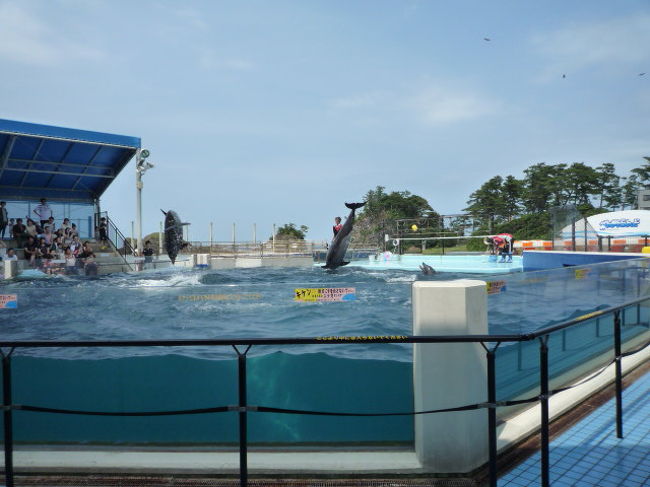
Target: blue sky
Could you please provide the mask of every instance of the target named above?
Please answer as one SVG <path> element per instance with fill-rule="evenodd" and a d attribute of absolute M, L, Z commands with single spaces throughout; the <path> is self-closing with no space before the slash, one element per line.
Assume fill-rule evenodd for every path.
<path fill-rule="evenodd" d="M 144 176 L 144 232 L 157 231 L 161 208 L 174 209 L 191 225 L 190 239 L 207 239 L 209 222 L 214 222 L 215 239 L 230 240 L 232 224 L 237 223 L 237 240 L 250 240 L 256 222 L 258 239 L 270 236 L 273 223 L 309 225 L 308 239 L 328 239 L 333 216 L 346 214 L 344 201 L 356 201 L 378 185 L 424 196 L 438 213 L 460 213 L 472 191 L 494 175 L 522 177 L 522 171 L 533 163 L 614 163 L 622 176 L 650 155 L 650 7 L 649 1 L 608 1 L 489 2 L 481 1 L 244 1 L 0 0 L 0 118 L 139 136 L 156 166 Z M 102 198 L 102 204 L 127 232 L 135 211 L 134 169 L 131 162 Z"/>

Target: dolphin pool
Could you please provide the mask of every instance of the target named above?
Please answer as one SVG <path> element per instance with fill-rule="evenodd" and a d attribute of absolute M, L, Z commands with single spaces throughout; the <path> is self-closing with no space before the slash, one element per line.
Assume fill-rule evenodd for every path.
<path fill-rule="evenodd" d="M 167 269 L 94 278 L 57 276 L 41 279 L 17 279 L 0 283 L 0 294 L 16 296 L 17 308 L 0 310 L 0 342 L 11 340 L 114 340 L 401 335 L 411 335 L 411 285 L 415 280 L 482 279 L 490 282 L 488 300 L 490 333 L 521 333 L 648 294 L 647 262 L 626 261 L 617 263 L 527 273 L 517 272 L 488 276 L 478 273 L 446 272 L 424 277 L 419 271 L 397 268 L 384 269 L 350 265 L 330 272 L 317 267 L 214 270 Z M 187 409 L 237 403 L 237 363 L 235 350 L 225 347 L 77 348 L 28 348 L 14 351 L 14 402 L 49 407 L 97 410 L 148 410 Z M 412 346 L 404 344 L 361 344 L 298 346 L 255 346 L 249 352 L 248 394 L 250 402 L 274 407 L 334 411 L 412 411 Z M 236 415 L 200 415 L 169 418 L 81 418 L 17 411 L 14 432 L 20 442 L 66 442 L 192 444 L 237 442 Z M 330 418 L 268 414 L 251 416 L 250 441 L 260 443 L 411 443 L 414 437 L 411 417 L 369 418 Z M 551 337 L 552 374 L 558 375 L 611 349 L 611 323 L 606 319 L 589 322 L 564 336 Z M 497 388 L 499 399 L 519 397 L 534 388 L 538 379 L 536 343 L 521 347 L 502 345 L 497 355 Z M 296 288 L 353 288 L 354 299 L 341 302 L 295 302 Z M 626 313 L 625 339 L 647 334 L 648 310 L 640 306 Z"/>

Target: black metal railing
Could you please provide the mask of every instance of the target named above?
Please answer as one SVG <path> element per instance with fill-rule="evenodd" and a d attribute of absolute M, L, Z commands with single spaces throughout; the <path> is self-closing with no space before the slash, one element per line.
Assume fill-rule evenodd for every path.
<path fill-rule="evenodd" d="M 97 213 L 96 217 L 98 232 L 97 238 L 100 238 L 99 229 L 100 221 L 103 216 L 106 220 L 106 236 L 108 242 L 122 259 L 125 266 L 130 270 L 134 270 L 133 266 L 128 261 L 126 257 L 128 255 L 135 255 L 135 249 L 130 239 L 126 238 L 115 224 L 109 217 L 107 212 Z"/>
<path fill-rule="evenodd" d="M 344 336 L 297 338 L 268 338 L 96 341 L 0 341 L 0 353 L 2 358 L 5 476 L 6 487 L 14 487 L 13 452 L 14 448 L 12 411 L 99 416 L 164 416 L 237 412 L 239 421 L 240 486 L 248 486 L 248 412 L 305 415 L 370 417 L 391 416 L 410 416 L 484 409 L 488 411 L 489 473 L 489 486 L 497 486 L 497 408 L 538 402 L 540 406 L 541 468 L 541 486 L 550 486 L 549 435 L 549 399 L 554 395 L 581 385 L 600 375 L 611 365 L 615 364 L 616 432 L 618 438 L 623 438 L 622 381 L 622 358 L 638 352 L 650 345 L 649 340 L 636 349 L 623 353 L 621 336 L 622 314 L 624 309 L 650 300 L 647 296 L 613 307 L 598 311 L 526 334 L 413 336 Z M 248 353 L 253 346 L 270 345 L 350 344 L 357 343 L 478 343 L 485 349 L 487 365 L 487 402 L 434 410 L 376 413 L 315 411 L 279 408 L 248 404 L 246 370 Z M 11 357 L 17 348 L 86 348 L 109 347 L 190 347 L 194 346 L 231 346 L 237 354 L 238 366 L 238 404 L 195 409 L 164 411 L 113 412 L 60 409 L 12 403 L 12 386 Z M 549 337 L 553 332 L 561 331 L 589 320 L 613 315 L 614 358 L 597 372 L 575 384 L 549 390 Z M 503 401 L 496 401 L 496 351 L 502 343 L 535 341 L 539 341 L 540 374 L 538 395 L 528 398 Z"/>

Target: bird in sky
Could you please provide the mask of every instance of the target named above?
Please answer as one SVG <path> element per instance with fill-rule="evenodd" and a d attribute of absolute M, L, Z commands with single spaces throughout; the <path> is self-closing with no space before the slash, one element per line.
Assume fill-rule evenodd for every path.
<path fill-rule="evenodd" d="M 492 40 L 491 39 L 486 37 L 482 38 L 485 39 L 483 40 L 488 42 Z"/>
<path fill-rule="evenodd" d="M 566 78 L 566 74 L 564 74 L 563 73 L 562 78 Z"/>
<path fill-rule="evenodd" d="M 644 72 L 643 73 L 639 73 L 639 76 L 643 76 L 647 73 Z"/>

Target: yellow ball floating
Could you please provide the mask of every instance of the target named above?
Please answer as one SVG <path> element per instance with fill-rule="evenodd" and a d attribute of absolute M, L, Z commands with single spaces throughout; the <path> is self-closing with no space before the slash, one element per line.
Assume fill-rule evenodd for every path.
<path fill-rule="evenodd" d="M 411 230 L 413 231 L 417 231 L 418 230 L 418 226 L 414 224 L 411 226 Z"/>

